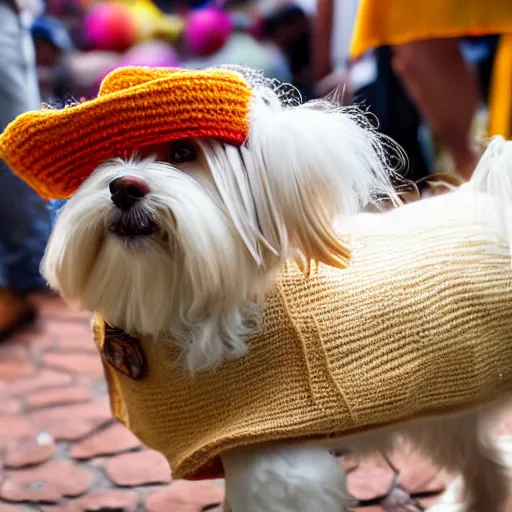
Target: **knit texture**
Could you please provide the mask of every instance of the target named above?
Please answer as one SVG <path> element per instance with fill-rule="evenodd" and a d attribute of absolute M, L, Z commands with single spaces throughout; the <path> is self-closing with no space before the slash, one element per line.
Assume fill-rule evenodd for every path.
<path fill-rule="evenodd" d="M 205 70 L 157 69 L 129 67 L 115 70 L 104 79 L 97 98 L 58 110 L 46 109 L 22 114 L 9 125 L 0 138 L 0 155 L 15 173 L 43 197 L 49 199 L 64 199 L 70 197 L 95 168 L 106 160 L 116 157 L 128 157 L 141 147 L 188 138 L 213 138 L 240 146 L 248 135 L 248 118 L 252 90 L 242 76 L 232 71 L 215 69 Z"/>
<path fill-rule="evenodd" d="M 345 270 L 315 265 L 309 278 L 295 262 L 289 262 L 280 274 L 277 285 L 265 298 L 263 326 L 248 339 L 248 354 L 239 360 L 223 363 L 218 369 L 191 377 L 181 367 L 179 349 L 168 339 L 139 339 L 147 362 L 145 377 L 133 381 L 105 363 L 113 413 L 147 445 L 168 457 L 175 478 L 205 478 L 222 476 L 219 454 L 233 448 L 279 440 L 301 440 L 345 435 L 411 419 L 466 410 L 497 399 L 505 390 L 512 390 L 512 273 L 508 244 L 494 230 L 472 222 L 465 206 L 458 207 L 442 197 L 387 214 L 361 217 L 346 235 L 353 249 L 351 265 Z M 93 320 L 94 337 L 101 353 L 106 326 L 98 313 Z"/>

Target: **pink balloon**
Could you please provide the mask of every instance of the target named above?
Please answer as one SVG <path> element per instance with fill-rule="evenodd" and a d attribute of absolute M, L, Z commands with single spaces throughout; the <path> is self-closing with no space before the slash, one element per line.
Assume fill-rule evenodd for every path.
<path fill-rule="evenodd" d="M 208 7 L 193 12 L 189 14 L 185 30 L 185 37 L 187 44 L 194 54 L 198 56 L 205 56 L 213 54 L 222 48 L 225 44 L 232 31 L 232 22 L 230 16 L 226 13 L 219 9 L 214 7 Z"/>
<path fill-rule="evenodd" d="M 127 6 L 113 3 L 104 3 L 96 6 L 85 17 L 83 23 L 83 34 L 87 45 L 95 49 L 120 52 L 125 50 L 135 43 L 138 37 L 138 28 L 135 20 L 131 12 Z"/>

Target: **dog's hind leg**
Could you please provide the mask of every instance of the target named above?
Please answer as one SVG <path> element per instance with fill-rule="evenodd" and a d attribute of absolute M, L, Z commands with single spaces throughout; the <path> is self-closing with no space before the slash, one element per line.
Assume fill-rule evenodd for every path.
<path fill-rule="evenodd" d="M 451 473 L 460 475 L 460 479 L 454 483 L 454 489 L 449 489 L 446 496 L 438 505 L 434 505 L 430 512 L 504 512 L 509 494 L 509 480 L 499 452 L 491 438 L 487 429 L 483 428 L 481 415 L 475 414 L 449 418 L 420 425 L 411 429 L 407 435 L 418 448 L 436 464 Z M 455 496 L 457 504 L 446 499 L 451 494 Z"/>
<path fill-rule="evenodd" d="M 325 448 L 308 445 L 295 444 L 291 445 L 268 446 L 250 449 L 237 450 L 222 456 L 226 477 L 226 490 L 232 512 L 335 512 L 348 511 L 351 500 L 345 488 L 345 475 L 337 460 Z"/>

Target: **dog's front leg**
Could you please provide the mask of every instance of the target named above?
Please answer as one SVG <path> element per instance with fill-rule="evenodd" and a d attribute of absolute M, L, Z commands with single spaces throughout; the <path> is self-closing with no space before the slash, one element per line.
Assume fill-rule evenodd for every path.
<path fill-rule="evenodd" d="M 257 448 L 236 450 L 222 456 L 226 477 L 226 490 L 229 503 L 224 505 L 224 512 L 318 512 L 338 512 L 347 510 L 351 501 L 345 486 L 345 475 L 337 461 L 325 448 L 303 444 L 266 446 Z"/>

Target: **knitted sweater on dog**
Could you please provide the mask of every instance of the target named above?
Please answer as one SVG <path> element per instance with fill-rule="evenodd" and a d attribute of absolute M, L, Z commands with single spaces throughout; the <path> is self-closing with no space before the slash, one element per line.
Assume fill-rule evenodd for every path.
<path fill-rule="evenodd" d="M 288 262 L 265 301 L 263 326 L 248 339 L 248 354 L 238 360 L 223 363 L 218 369 L 190 377 L 180 363 L 180 351 L 171 341 L 142 337 L 139 342 L 146 361 L 146 374 L 138 380 L 128 378 L 105 361 L 113 411 L 147 446 L 160 451 L 168 458 L 175 478 L 204 478 L 222 476 L 221 453 L 230 449 L 269 441 L 317 439 L 350 434 L 423 417 L 461 411 L 490 403 L 512 388 L 512 271 L 508 244 L 492 226 L 470 222 L 466 204 L 455 194 L 418 203 L 386 214 L 363 215 L 351 225 L 348 235 L 353 251 L 351 265 L 344 270 L 316 264 L 308 276 L 295 262 Z M 93 323 L 96 342 L 102 353 L 105 336 L 105 323 L 97 313 Z"/>

